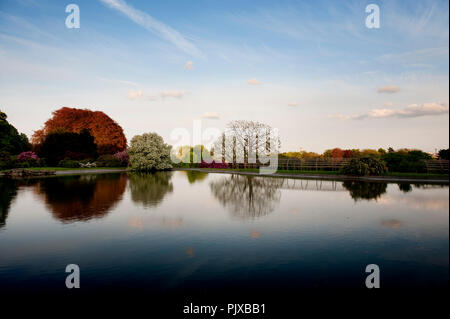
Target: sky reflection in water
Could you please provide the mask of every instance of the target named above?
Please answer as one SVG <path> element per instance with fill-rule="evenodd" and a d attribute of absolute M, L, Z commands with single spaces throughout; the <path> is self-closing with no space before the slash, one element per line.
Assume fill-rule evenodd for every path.
<path fill-rule="evenodd" d="M 65 266 L 74 262 L 81 267 L 84 289 L 123 288 L 139 287 L 151 292 L 241 289 L 245 291 L 260 290 L 344 287 L 364 287 L 365 265 L 376 262 L 381 268 L 384 287 L 446 287 L 448 280 L 449 186 L 303 180 L 192 172 L 161 172 L 152 174 L 107 174 L 57 177 L 16 181 L 1 179 L 0 226 L 0 290 L 64 290 Z"/>

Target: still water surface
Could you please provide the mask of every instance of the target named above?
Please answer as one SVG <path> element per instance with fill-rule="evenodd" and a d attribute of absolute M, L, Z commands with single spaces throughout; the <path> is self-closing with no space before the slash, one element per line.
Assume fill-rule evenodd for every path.
<path fill-rule="evenodd" d="M 0 291 L 65 291 L 66 264 L 78 264 L 81 270 L 81 285 L 84 291 L 126 289 L 160 293 L 167 292 L 268 291 L 315 289 L 342 287 L 365 288 L 365 265 L 378 264 L 381 271 L 382 287 L 432 288 L 447 287 L 449 270 L 449 186 L 356 182 L 340 182 L 273 178 L 177 171 L 148 174 L 102 174 L 23 180 L 0 179 Z"/>

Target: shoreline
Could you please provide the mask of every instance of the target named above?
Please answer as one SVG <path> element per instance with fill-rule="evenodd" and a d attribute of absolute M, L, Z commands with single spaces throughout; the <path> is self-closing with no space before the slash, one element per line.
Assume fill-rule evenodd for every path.
<path fill-rule="evenodd" d="M 69 175 L 88 174 L 94 174 L 109 173 L 113 173 L 126 172 L 128 168 L 119 169 L 121 168 L 115 168 L 110 169 L 106 168 L 104 169 L 100 168 L 98 169 L 89 169 L 81 170 L 83 169 L 76 170 L 78 169 L 68 170 L 63 170 L 55 171 L 55 175 Z"/>
<path fill-rule="evenodd" d="M 254 176 L 274 177 L 289 178 L 321 180 L 351 181 L 360 181 L 383 182 L 390 182 L 395 183 L 399 182 L 412 183 L 428 183 L 449 184 L 449 179 L 444 177 L 441 178 L 437 177 L 432 177 L 428 178 L 424 177 L 379 176 L 364 176 L 360 177 L 356 176 L 339 175 L 339 174 L 334 175 L 320 174 L 305 174 L 285 173 L 263 174 L 256 172 L 235 171 L 231 170 L 221 169 L 188 168 L 187 168 L 174 168 L 173 171 L 194 171 L 206 173 L 236 174 Z"/>
<path fill-rule="evenodd" d="M 323 180 L 348 181 L 386 182 L 397 183 L 399 182 L 410 183 L 420 183 L 449 184 L 449 177 L 428 177 L 400 176 L 351 176 L 335 174 L 293 173 L 289 173 L 283 172 L 271 174 L 260 174 L 259 172 L 239 171 L 228 169 L 187 168 L 174 168 L 170 171 L 190 171 L 206 173 L 235 174 L 250 176 L 259 176 L 279 178 L 291 178 L 300 179 Z M 55 169 L 54 174 L 45 176 L 47 177 L 56 176 L 77 175 L 92 174 L 117 173 L 121 173 L 131 171 L 126 168 L 93 168 L 89 169 L 78 169 L 56 170 Z M 5 175 L 0 171 L 0 178 Z M 32 177 L 41 177 L 39 176 L 29 176 Z"/>

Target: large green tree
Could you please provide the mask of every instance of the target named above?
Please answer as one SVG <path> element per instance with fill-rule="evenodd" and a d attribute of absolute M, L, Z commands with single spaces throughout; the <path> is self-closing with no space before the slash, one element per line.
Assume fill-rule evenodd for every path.
<path fill-rule="evenodd" d="M 0 111 L 0 151 L 7 152 L 11 154 L 18 154 L 22 152 L 30 150 L 30 144 L 25 134 L 20 134 L 15 127 L 10 124 L 7 120 L 7 115 Z"/>
<path fill-rule="evenodd" d="M 131 168 L 138 171 L 142 171 L 163 170 L 172 168 L 170 157 L 171 146 L 166 144 L 161 136 L 155 133 L 144 133 L 146 134 L 134 136 L 131 141 L 131 145 L 128 151 L 130 158 L 130 164 Z"/>

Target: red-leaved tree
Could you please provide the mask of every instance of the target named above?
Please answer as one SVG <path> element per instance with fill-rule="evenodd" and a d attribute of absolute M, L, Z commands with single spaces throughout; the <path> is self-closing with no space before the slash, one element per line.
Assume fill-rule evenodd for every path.
<path fill-rule="evenodd" d="M 121 126 L 104 113 L 100 111 L 93 111 L 86 109 L 81 109 L 64 107 L 53 112 L 53 117 L 46 121 L 43 129 L 35 131 L 32 138 L 32 143 L 38 145 L 42 143 L 46 135 L 54 131 L 62 130 L 68 132 L 78 133 L 85 129 L 87 129 L 93 137 L 98 149 L 98 154 L 113 154 L 125 150 L 127 146 L 127 141 Z"/>

